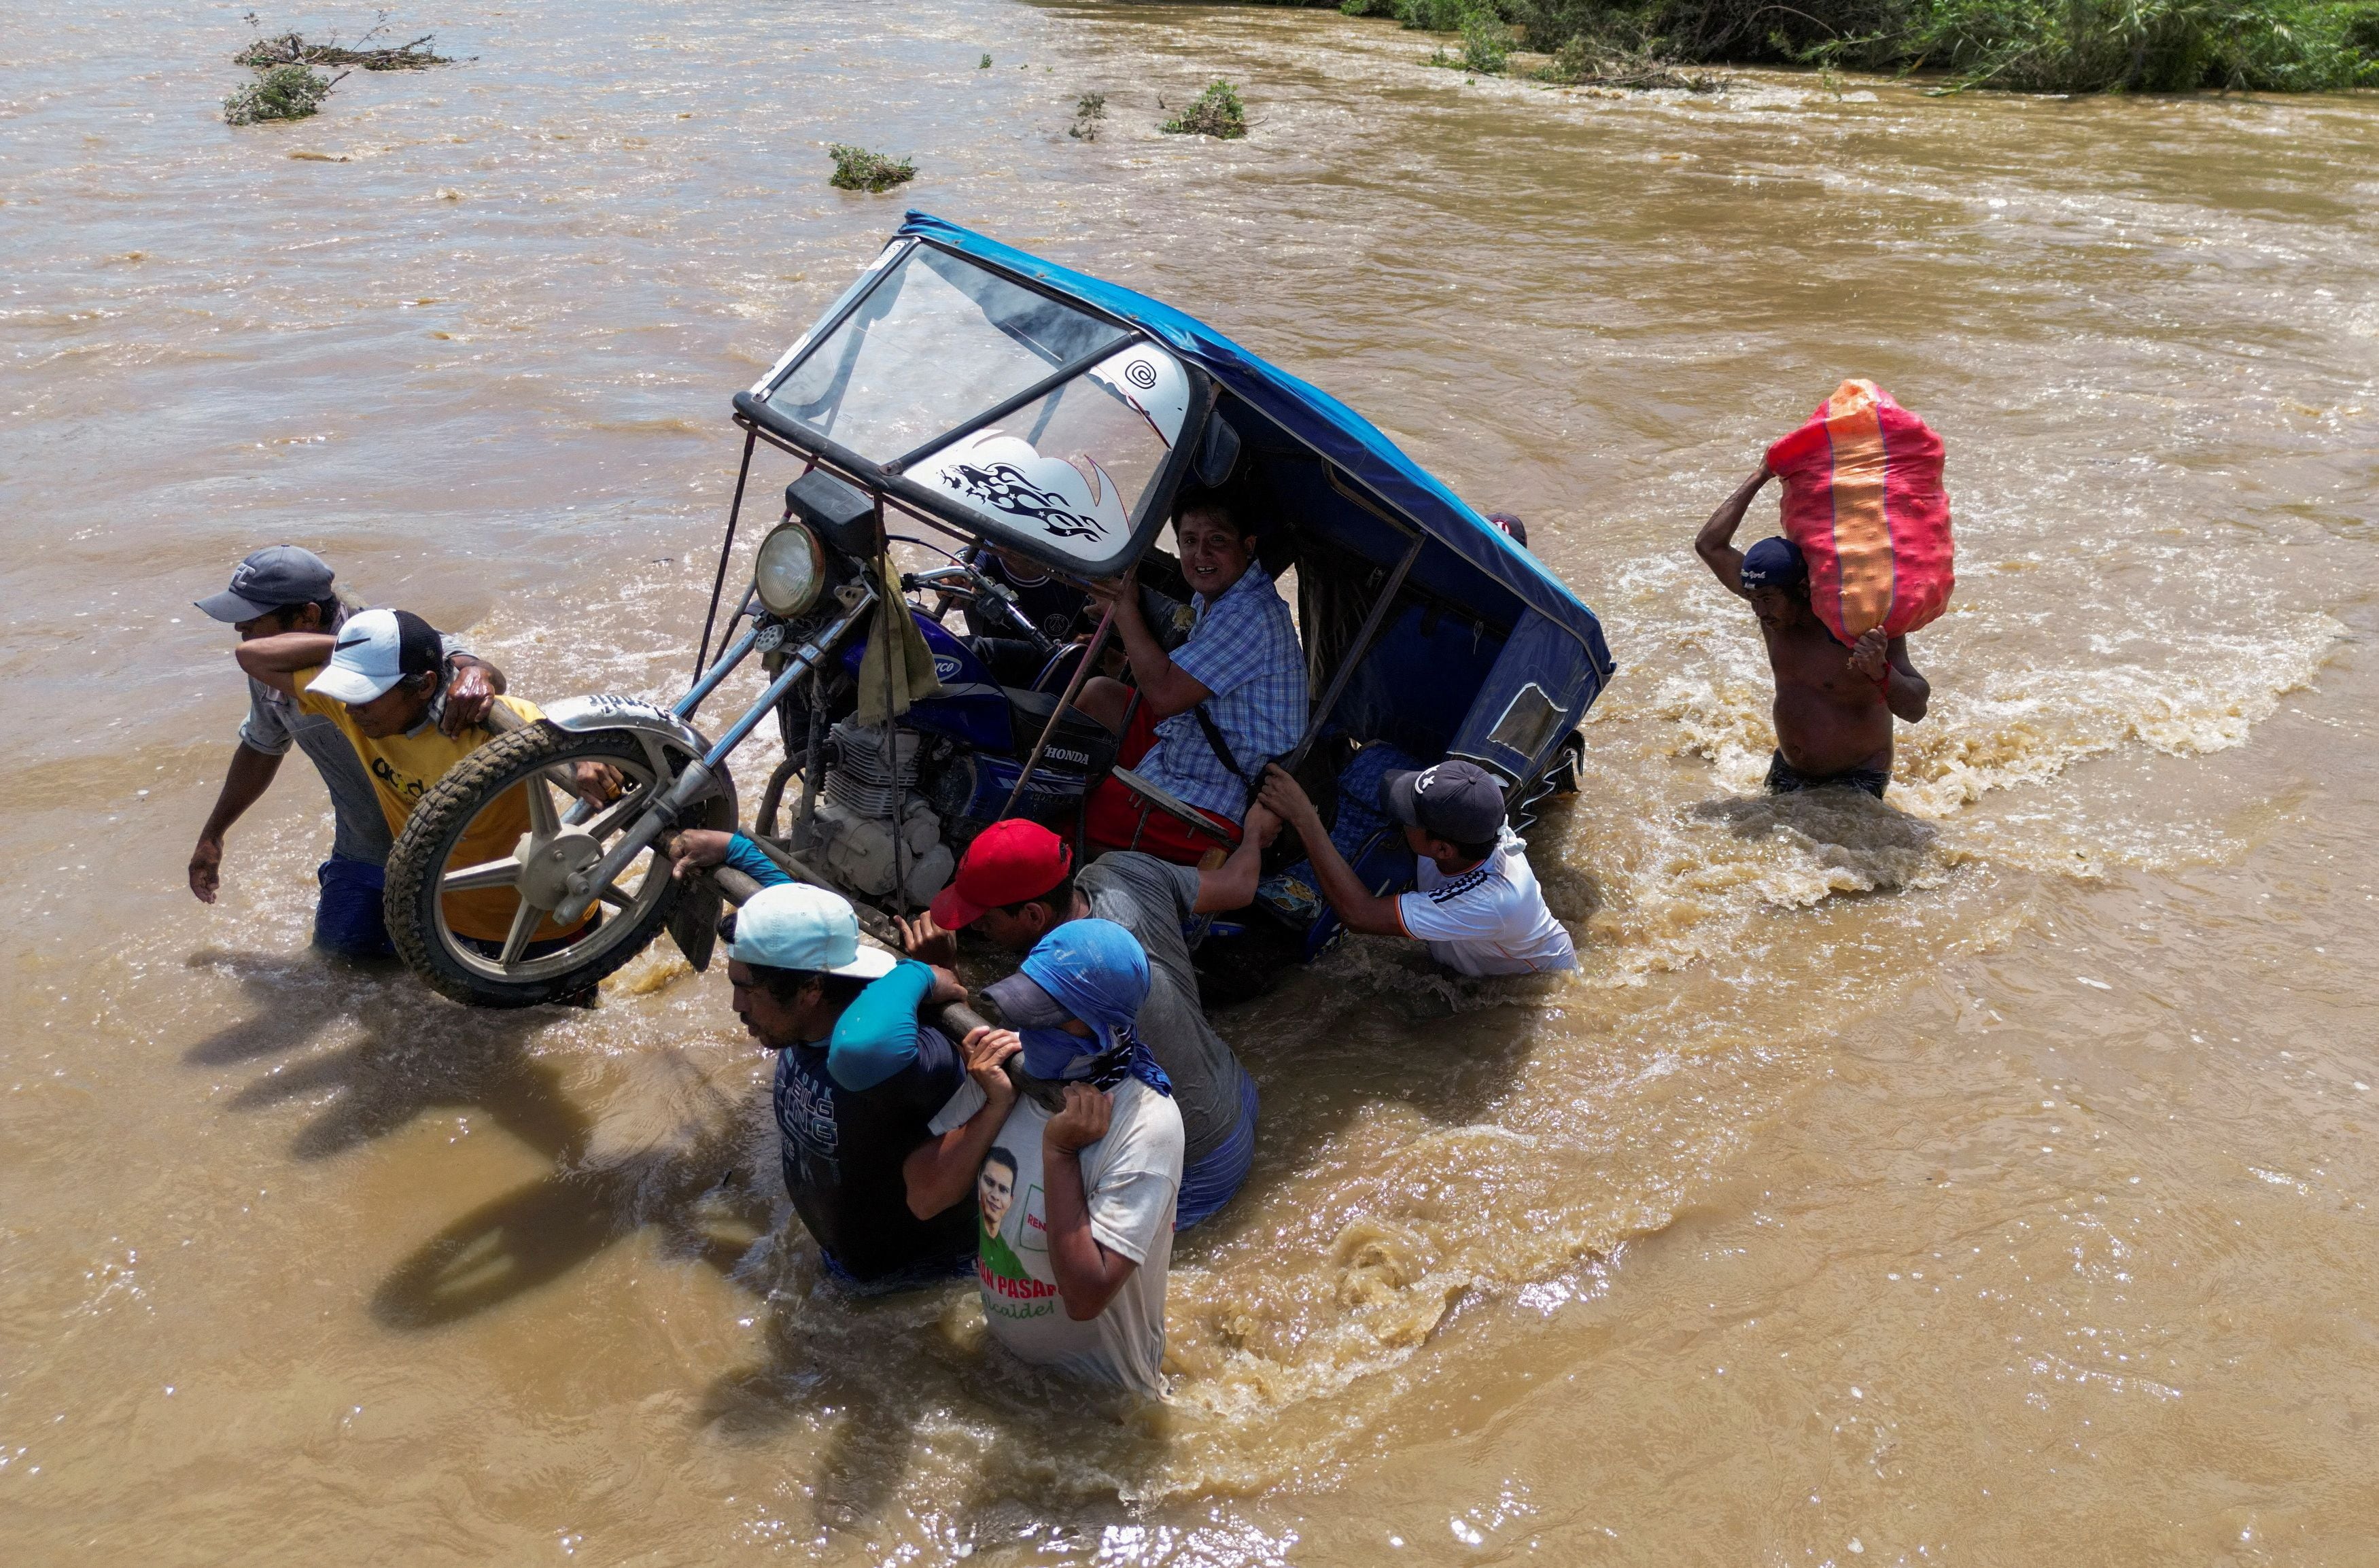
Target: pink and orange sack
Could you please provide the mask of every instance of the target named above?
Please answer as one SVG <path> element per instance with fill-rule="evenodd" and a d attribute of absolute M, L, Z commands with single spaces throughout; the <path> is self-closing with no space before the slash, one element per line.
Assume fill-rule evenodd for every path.
<path fill-rule="evenodd" d="M 1768 449 L 1767 464 L 1783 482 L 1781 529 L 1806 560 L 1814 613 L 1846 645 L 1878 626 L 1895 638 L 1928 624 L 1945 609 L 1954 586 L 1952 541 L 1940 440 L 1926 425 L 1869 380 L 1846 380 L 1805 424 Z"/>

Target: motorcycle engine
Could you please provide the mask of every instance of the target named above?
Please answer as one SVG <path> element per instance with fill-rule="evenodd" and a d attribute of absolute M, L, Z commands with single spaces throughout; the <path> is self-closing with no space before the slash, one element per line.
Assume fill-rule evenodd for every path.
<path fill-rule="evenodd" d="M 948 883 L 955 868 L 955 855 L 942 841 L 942 819 L 915 790 L 923 737 L 917 731 L 894 728 L 892 748 L 887 748 L 884 730 L 845 720 L 831 726 L 827 769 L 808 842 L 829 874 L 851 891 L 869 897 L 886 897 L 900 883 L 911 905 L 922 905 Z M 896 797 L 903 802 L 897 840 L 891 817 Z"/>

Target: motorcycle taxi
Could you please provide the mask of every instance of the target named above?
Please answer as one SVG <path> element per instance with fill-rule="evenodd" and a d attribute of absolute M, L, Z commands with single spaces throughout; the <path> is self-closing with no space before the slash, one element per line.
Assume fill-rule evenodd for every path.
<path fill-rule="evenodd" d="M 1364 755 L 1475 760 L 1504 780 L 1515 827 L 1525 833 L 1548 794 L 1576 786 L 1580 721 L 1614 669 L 1597 619 L 1557 578 L 1350 409 L 1162 303 L 913 211 L 870 267 L 733 406 L 743 453 L 691 685 L 670 706 L 605 694 L 550 703 L 542 721 L 494 737 L 423 797 L 389 858 L 385 915 L 401 956 L 436 990 L 474 1006 L 520 1007 L 580 994 L 668 932 L 697 970 L 709 962 L 723 906 L 719 879 L 668 874 L 667 836 L 686 827 L 742 828 L 793 876 L 837 888 L 869 911 L 914 910 L 946 884 L 965 844 L 993 820 L 1023 814 L 1074 831 L 1083 795 L 1113 773 L 1146 807 L 1198 826 L 1204 818 L 1116 763 L 1116 738 L 1069 706 L 1108 637 L 1103 622 L 1088 644 L 1057 645 L 966 552 L 994 548 L 1077 584 L 1139 571 L 1151 626 L 1187 635 L 1187 596 L 1153 545 L 1184 488 L 1226 488 L 1258 523 L 1261 552 L 1276 577 L 1292 567 L 1311 701 L 1299 744 L 1278 762 L 1306 781 L 1332 821 L 1335 783 L 1365 778 Z M 756 449 L 764 443 L 803 463 L 731 602 L 726 591 Z M 1335 935 L 1327 906 L 1274 898 L 1244 924 L 1268 951 L 1310 956 Z M 951 605 L 1046 657 L 1031 686 L 1001 685 L 972 644 L 941 623 Z M 513 790 L 525 790 L 531 826 L 509 857 L 453 863 L 476 816 Z M 509 937 L 499 946 L 458 937 L 442 913 L 447 894 L 501 887 L 519 899 Z M 1347 821 L 1369 826 L 1348 857 L 1380 891 L 1411 872 L 1401 839 L 1350 795 Z M 730 759 L 771 719 L 784 752 L 746 821 Z M 705 705 L 756 657 L 763 689 L 716 732 L 697 728 Z M 619 788 L 601 802 L 572 798 L 568 779 L 586 761 L 608 764 Z M 948 559 L 907 573 L 894 565 L 896 544 Z"/>

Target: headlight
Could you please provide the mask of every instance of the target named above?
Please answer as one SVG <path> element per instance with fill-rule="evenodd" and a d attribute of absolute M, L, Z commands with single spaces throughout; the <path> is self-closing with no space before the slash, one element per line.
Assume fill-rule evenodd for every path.
<path fill-rule="evenodd" d="M 759 599 L 773 615 L 789 620 L 800 616 L 815 603 L 823 586 L 824 571 L 820 547 L 808 526 L 794 521 L 781 524 L 765 538 L 756 554 L 755 574 Z"/>

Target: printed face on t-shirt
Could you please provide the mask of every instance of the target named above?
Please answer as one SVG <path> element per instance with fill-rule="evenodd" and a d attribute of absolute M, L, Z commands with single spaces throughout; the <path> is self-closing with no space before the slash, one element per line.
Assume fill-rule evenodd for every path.
<path fill-rule="evenodd" d="M 1003 1150 L 995 1149 L 990 1153 L 978 1179 L 978 1203 L 986 1235 L 998 1235 L 1012 1199 L 1016 1169 L 1013 1158 Z"/>

